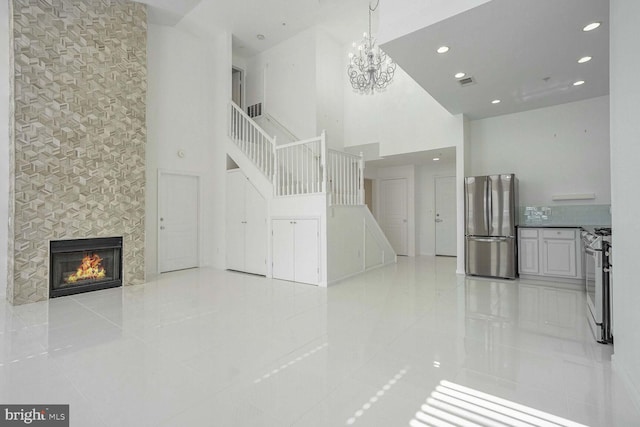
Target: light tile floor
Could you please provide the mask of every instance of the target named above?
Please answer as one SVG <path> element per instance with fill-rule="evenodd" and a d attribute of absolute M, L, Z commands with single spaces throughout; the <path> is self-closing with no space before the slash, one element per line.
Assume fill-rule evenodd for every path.
<path fill-rule="evenodd" d="M 169 273 L 146 285 L 107 290 L 16 307 L 0 301 L 0 403 L 70 403 L 72 426 L 425 426 L 462 417 L 474 424 L 514 425 L 522 420 L 538 426 L 549 420 L 561 425 L 620 426 L 640 426 L 640 416 L 611 366 L 612 347 L 595 343 L 586 322 L 583 292 L 530 283 L 463 278 L 455 275 L 455 259 L 430 257 L 400 258 L 398 264 L 366 273 L 326 289 L 231 272 L 203 269 Z"/>

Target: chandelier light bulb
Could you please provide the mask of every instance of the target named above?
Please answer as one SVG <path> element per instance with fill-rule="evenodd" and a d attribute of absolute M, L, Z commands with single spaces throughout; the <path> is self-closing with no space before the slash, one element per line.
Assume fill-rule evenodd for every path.
<path fill-rule="evenodd" d="M 351 51 L 348 55 L 349 58 L 353 58 L 354 56 L 354 55 Z"/>

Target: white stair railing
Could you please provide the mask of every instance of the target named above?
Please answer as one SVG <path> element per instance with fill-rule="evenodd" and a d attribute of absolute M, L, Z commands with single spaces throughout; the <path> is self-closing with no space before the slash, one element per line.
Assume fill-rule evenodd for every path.
<path fill-rule="evenodd" d="M 275 137 L 271 137 L 265 132 L 238 106 L 234 103 L 230 101 L 229 135 L 234 142 L 260 170 L 271 181 L 275 172 L 274 163 L 274 150 L 276 143 Z"/>
<path fill-rule="evenodd" d="M 229 136 L 240 149 L 273 184 L 275 197 L 322 193 L 330 193 L 330 205 L 364 205 L 364 162 L 362 153 L 356 155 L 327 148 L 325 131 L 317 137 L 277 146 L 275 136 L 271 137 L 240 108 L 235 103 L 230 102 Z"/>
<path fill-rule="evenodd" d="M 327 159 L 328 191 L 331 193 L 330 204 L 335 205 L 360 205 L 364 204 L 364 162 L 362 152 L 359 156 L 353 154 L 329 149 Z"/>
<path fill-rule="evenodd" d="M 321 193 L 325 191 L 325 167 L 324 163 L 326 147 L 325 133 L 322 132 L 321 136 L 275 147 L 275 168 L 274 187 L 276 197 L 306 194 Z"/>

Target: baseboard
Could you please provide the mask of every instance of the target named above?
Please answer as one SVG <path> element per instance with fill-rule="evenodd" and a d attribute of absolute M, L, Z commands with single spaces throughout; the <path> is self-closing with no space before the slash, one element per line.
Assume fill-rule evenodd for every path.
<path fill-rule="evenodd" d="M 628 392 L 630 397 L 638 412 L 640 412 L 640 390 L 633 382 L 626 368 L 618 362 L 614 354 L 611 359 L 612 361 L 612 367 L 614 371 L 618 374 L 625 386 Z"/>
<path fill-rule="evenodd" d="M 584 291 L 584 280 L 582 279 L 559 278 L 551 277 L 540 276 L 530 275 L 520 275 L 519 280 L 524 283 L 531 282 L 535 284 L 558 288 Z"/>

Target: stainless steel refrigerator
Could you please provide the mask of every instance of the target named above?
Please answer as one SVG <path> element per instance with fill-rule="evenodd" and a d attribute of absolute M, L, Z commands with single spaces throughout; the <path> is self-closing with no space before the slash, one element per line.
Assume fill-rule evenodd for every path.
<path fill-rule="evenodd" d="M 466 273 L 470 275 L 515 279 L 517 275 L 517 257 L 516 234 L 517 204 L 517 180 L 514 174 L 469 177 L 465 177 L 465 256 Z"/>

